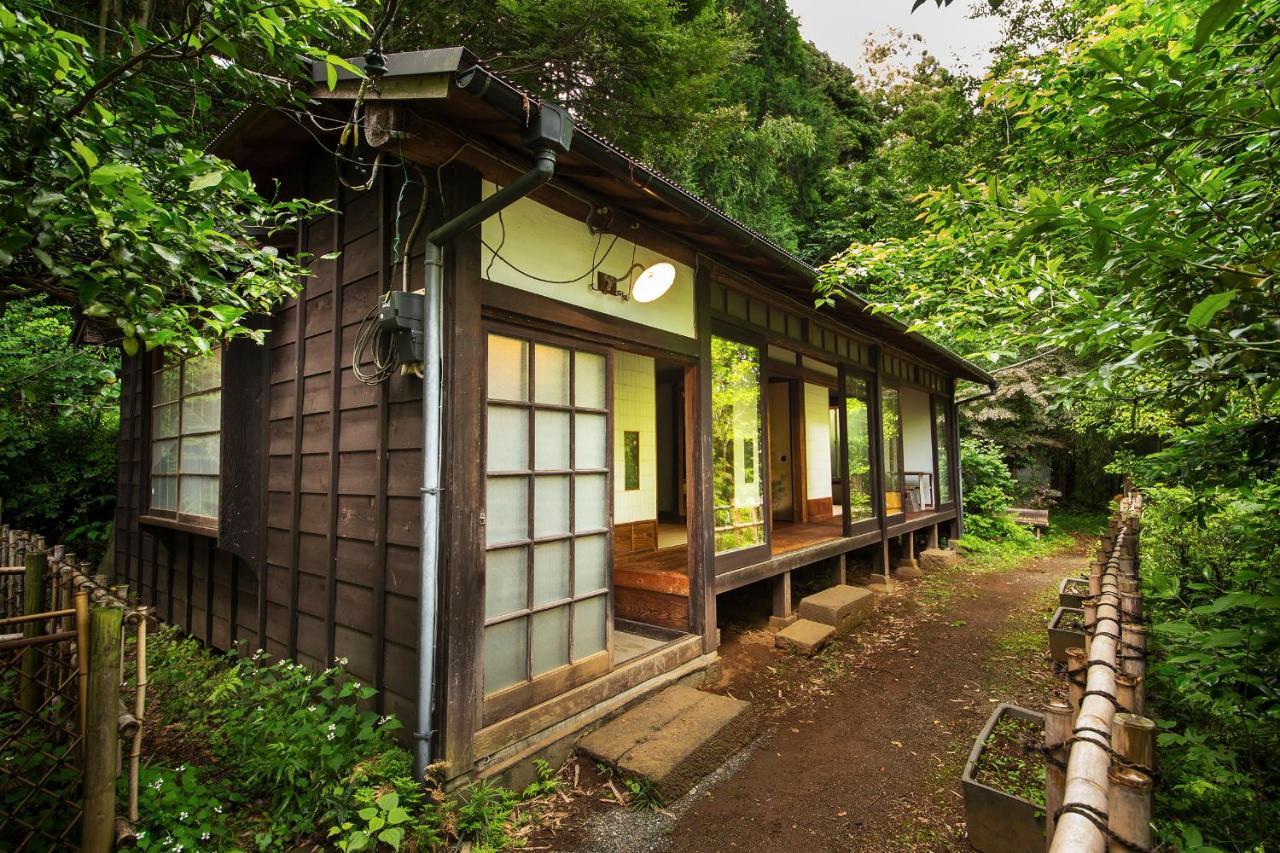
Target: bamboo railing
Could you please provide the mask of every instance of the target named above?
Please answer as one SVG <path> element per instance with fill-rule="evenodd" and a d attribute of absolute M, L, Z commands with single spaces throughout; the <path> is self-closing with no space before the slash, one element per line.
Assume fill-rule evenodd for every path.
<path fill-rule="evenodd" d="M 1140 715 L 1145 708 L 1146 628 L 1142 621 L 1142 601 L 1138 577 L 1141 493 L 1125 495 L 1089 571 L 1090 598 L 1085 601 L 1085 648 L 1068 650 L 1069 703 L 1051 702 L 1045 713 L 1046 791 L 1046 831 L 1050 853 L 1102 853 L 1107 850 L 1148 852 L 1152 845 L 1151 819 L 1154 770 L 1154 722 Z"/>
<path fill-rule="evenodd" d="M 41 536 L 0 526 L 0 755 L 0 801 L 6 802 L 6 812 L 0 819 L 0 850 L 80 848 L 95 853 L 130 843 L 138 813 L 138 775 L 145 707 L 147 609 L 128 604 L 126 587 L 109 587 L 104 576 L 92 576 L 90 566 L 60 546 L 49 549 Z M 124 816 L 117 815 L 116 788 L 122 769 L 127 778 Z"/>

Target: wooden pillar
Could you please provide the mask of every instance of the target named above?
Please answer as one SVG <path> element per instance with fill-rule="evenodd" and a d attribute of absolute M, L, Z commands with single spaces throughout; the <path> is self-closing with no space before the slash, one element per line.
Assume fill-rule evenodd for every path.
<path fill-rule="evenodd" d="M 795 621 L 792 606 L 792 595 L 791 572 L 787 571 L 775 576 L 772 580 L 772 614 L 770 620 L 770 628 L 781 629 Z"/>
<path fill-rule="evenodd" d="M 874 547 L 872 573 L 872 582 L 883 583 L 890 586 L 893 582 L 890 576 L 891 566 L 889 551 L 889 544 L 887 539 L 883 539 Z"/>
<path fill-rule="evenodd" d="M 897 564 L 897 568 L 917 568 L 917 563 L 915 553 L 914 533 L 909 532 L 902 535 L 901 540 L 901 551 L 900 558 Z"/>
<path fill-rule="evenodd" d="M 836 585 L 845 585 L 847 581 L 847 554 L 843 553 L 834 558 L 833 565 L 833 583 Z"/>
<path fill-rule="evenodd" d="M 932 550 L 936 550 L 940 548 L 939 541 L 939 524 L 930 525 L 929 531 L 928 548 Z"/>
<path fill-rule="evenodd" d="M 83 807 L 81 833 L 81 849 L 86 853 L 109 853 L 113 847 L 116 810 L 116 773 L 119 738 L 118 724 L 119 716 L 120 647 L 122 610 L 112 607 L 94 607 L 90 614 L 90 662 L 83 788 Z"/>

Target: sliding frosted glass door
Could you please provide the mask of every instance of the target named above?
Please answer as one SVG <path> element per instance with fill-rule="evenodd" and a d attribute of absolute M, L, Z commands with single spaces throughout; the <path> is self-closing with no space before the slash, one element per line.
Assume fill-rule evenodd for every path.
<path fill-rule="evenodd" d="M 605 354 L 501 334 L 488 335 L 487 426 L 483 680 L 485 696 L 505 695 L 503 706 L 512 711 L 543 698 L 536 684 L 553 681 L 560 688 L 608 668 L 610 639 L 611 499 L 609 452 L 608 362 Z"/>

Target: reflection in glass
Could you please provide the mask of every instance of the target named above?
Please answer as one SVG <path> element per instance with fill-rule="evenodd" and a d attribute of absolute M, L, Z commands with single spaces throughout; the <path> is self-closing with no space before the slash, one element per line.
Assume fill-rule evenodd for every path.
<path fill-rule="evenodd" d="M 883 442 L 882 441 L 886 516 L 901 513 L 905 510 L 901 462 L 902 446 L 902 437 L 899 393 L 896 388 L 883 387 L 881 397 L 881 407 Z"/>
<path fill-rule="evenodd" d="M 934 401 L 936 413 L 935 422 L 937 437 L 937 459 L 938 481 L 937 488 L 939 499 L 939 503 L 944 504 L 952 500 L 951 493 L 950 458 L 950 434 L 946 407 L 947 403 L 938 397 Z"/>
<path fill-rule="evenodd" d="M 846 378 L 845 401 L 847 427 L 848 471 L 850 518 L 854 521 L 874 517 L 875 513 L 871 461 L 871 437 L 868 381 L 859 377 L 850 376 Z"/>
<path fill-rule="evenodd" d="M 763 494 L 755 473 L 762 465 L 759 455 L 761 446 L 760 387 L 760 351 L 754 346 L 713 336 L 712 343 L 712 443 L 713 491 L 716 553 L 721 553 L 758 545 L 764 542 Z"/>

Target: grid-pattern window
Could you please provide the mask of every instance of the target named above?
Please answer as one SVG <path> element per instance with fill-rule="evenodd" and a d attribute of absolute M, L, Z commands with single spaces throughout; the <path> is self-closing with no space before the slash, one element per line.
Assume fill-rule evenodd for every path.
<path fill-rule="evenodd" d="M 152 373 L 151 428 L 150 513 L 208 525 L 216 520 L 218 516 L 221 406 L 221 349 L 215 349 L 210 354 L 181 359 L 165 359 Z"/>
<path fill-rule="evenodd" d="M 486 696 L 510 688 L 603 652 L 608 648 L 610 549 L 609 419 L 606 357 L 601 354 L 491 333 L 488 338 L 485 612 L 483 684 Z"/>

